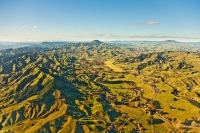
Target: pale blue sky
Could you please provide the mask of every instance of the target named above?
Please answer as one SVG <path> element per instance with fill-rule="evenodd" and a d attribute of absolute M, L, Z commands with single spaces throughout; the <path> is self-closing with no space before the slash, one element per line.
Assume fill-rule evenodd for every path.
<path fill-rule="evenodd" d="M 0 0 L 0 41 L 75 41 L 83 41 L 97 39 L 104 41 L 111 40 L 162 40 L 171 39 L 181 41 L 200 41 L 200 0 Z"/>

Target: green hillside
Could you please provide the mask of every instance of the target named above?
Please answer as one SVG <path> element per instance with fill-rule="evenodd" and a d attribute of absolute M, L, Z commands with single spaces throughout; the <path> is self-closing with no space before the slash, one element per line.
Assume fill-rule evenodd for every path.
<path fill-rule="evenodd" d="M 90 43 L 86 43 L 44 42 L 42 47 L 36 46 L 30 46 L 27 48 L 21 48 L 1 50 L 0 54 L 0 132 L 5 133 L 102 133 L 106 132 L 111 133 L 133 133 L 139 132 L 143 133 L 185 132 L 200 132 L 200 57 L 199 48 L 191 44 L 183 44 L 173 41 L 159 42 L 159 45 L 152 42 L 147 42 L 142 45 L 138 45 L 143 42 L 136 42 L 139 44 L 110 44 L 95 40 Z"/>

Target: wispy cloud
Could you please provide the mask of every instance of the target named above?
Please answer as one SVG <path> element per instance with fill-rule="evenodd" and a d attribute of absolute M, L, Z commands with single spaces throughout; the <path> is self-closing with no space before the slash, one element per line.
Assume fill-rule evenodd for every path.
<path fill-rule="evenodd" d="M 29 28 L 29 26 L 22 26 L 22 28 Z"/>
<path fill-rule="evenodd" d="M 149 21 L 144 24 L 151 25 L 156 25 L 161 24 L 159 22 Z"/>
<path fill-rule="evenodd" d="M 91 34 L 91 36 L 96 37 L 104 37 L 106 35 L 104 34 Z"/>
<path fill-rule="evenodd" d="M 159 25 L 160 23 L 159 22 L 151 21 L 145 21 L 147 22 L 135 23 L 131 23 L 134 25 Z"/>
<path fill-rule="evenodd" d="M 24 26 L 26 25 L 20 27 L 25 28 L 38 28 L 36 25 L 32 26 Z"/>
<path fill-rule="evenodd" d="M 159 34 L 142 35 L 125 35 L 109 34 L 92 34 L 89 36 L 94 37 L 99 37 L 99 38 L 101 37 L 109 39 L 117 39 L 115 38 L 120 39 L 171 39 L 169 38 L 174 39 L 200 39 L 200 38 L 194 37 L 188 37 L 184 36 L 186 37 L 178 36 L 174 36 Z"/>

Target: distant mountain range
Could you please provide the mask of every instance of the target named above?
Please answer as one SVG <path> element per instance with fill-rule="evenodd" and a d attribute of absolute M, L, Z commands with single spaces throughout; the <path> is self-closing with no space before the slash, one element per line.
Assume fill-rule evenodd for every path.
<path fill-rule="evenodd" d="M 181 50 L 188 51 L 186 50 L 193 51 L 199 51 L 200 47 L 200 42 L 179 42 L 175 40 L 157 41 L 123 41 L 117 40 L 115 41 L 108 41 L 104 42 L 105 43 L 113 45 L 127 45 L 131 47 L 139 46 L 141 47 L 145 47 L 149 46 L 158 48 L 158 47 L 162 48 L 162 47 L 166 50 Z M 0 42 L 0 50 L 10 49 L 21 48 L 25 47 L 26 49 L 28 46 L 28 50 L 30 48 L 43 48 L 54 47 L 68 44 L 75 43 L 86 43 L 92 45 L 98 45 L 104 43 L 100 41 L 98 40 L 94 40 L 90 42 L 69 42 L 65 41 L 47 42 L 9 42 Z M 173 48 L 171 47 L 175 47 L 175 49 Z"/>

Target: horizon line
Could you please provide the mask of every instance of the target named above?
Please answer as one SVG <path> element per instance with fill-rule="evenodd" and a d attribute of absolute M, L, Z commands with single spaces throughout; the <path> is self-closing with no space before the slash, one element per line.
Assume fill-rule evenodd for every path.
<path fill-rule="evenodd" d="M 171 39 L 161 40 L 105 40 L 101 39 L 103 40 L 97 39 L 92 39 L 94 40 L 90 39 L 92 40 L 50 40 L 34 41 L 0 41 L 0 42 L 5 43 L 35 43 L 50 42 L 90 42 L 96 40 L 98 40 L 102 42 L 112 42 L 116 41 L 121 42 L 125 41 L 130 42 L 140 42 L 144 41 L 155 42 L 163 42 L 168 41 L 183 42 L 189 42 L 187 43 L 191 42 L 195 43 L 196 42 L 200 42 L 200 40 L 198 41 L 190 41 L 192 40 L 188 41 L 180 41 Z"/>

